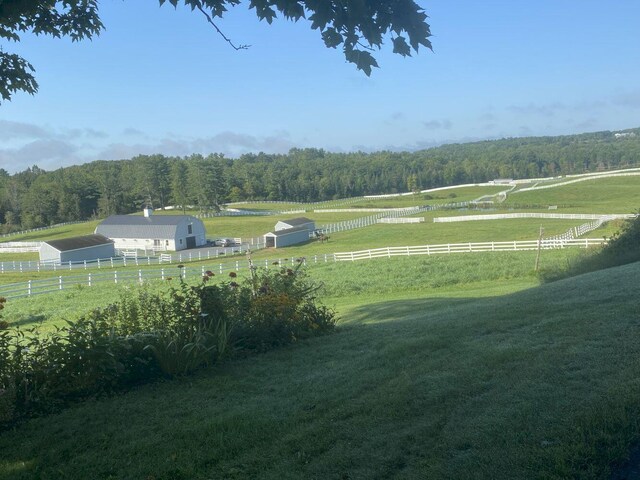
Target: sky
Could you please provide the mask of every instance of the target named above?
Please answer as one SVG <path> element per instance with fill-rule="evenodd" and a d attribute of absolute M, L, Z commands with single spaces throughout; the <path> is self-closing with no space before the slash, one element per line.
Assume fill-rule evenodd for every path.
<path fill-rule="evenodd" d="M 249 152 L 285 153 L 291 148 L 319 147 L 332 152 L 391 150 L 415 150 L 450 143 L 509 137 L 555 135 L 640 127 L 640 2 L 628 0 L 540 0 L 532 3 L 501 0 L 417 1 L 429 16 L 433 52 L 423 48 L 409 59 L 391 53 L 390 37 L 376 57 L 380 66 L 368 77 L 345 61 L 341 50 L 325 48 L 318 31 L 311 30 L 307 21 L 291 22 L 279 18 L 271 25 L 259 21 L 244 1 L 216 23 L 236 43 L 252 45 L 248 50 L 235 51 L 213 30 L 201 13 L 148 0 L 100 0 L 100 16 L 106 28 L 97 38 L 82 42 L 23 34 L 19 43 L 0 40 L 0 49 L 22 55 L 34 66 L 40 91 L 35 95 L 16 93 L 11 101 L 0 104 L 0 167 L 12 174 L 34 165 L 47 170 L 97 160 L 127 159 L 140 154 L 178 155 L 221 153 L 232 159 Z"/>

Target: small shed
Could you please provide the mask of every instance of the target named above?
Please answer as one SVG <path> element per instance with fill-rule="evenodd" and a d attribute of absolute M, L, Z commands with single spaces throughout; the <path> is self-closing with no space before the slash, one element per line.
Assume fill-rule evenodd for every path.
<path fill-rule="evenodd" d="M 189 215 L 152 215 L 146 210 L 145 216 L 123 215 L 114 215 L 107 218 L 96 227 L 95 233 L 103 235 L 113 240 L 117 250 L 175 251 L 207 245 L 206 232 L 203 222 L 197 218 Z"/>
<path fill-rule="evenodd" d="M 39 252 L 40 262 L 45 263 L 52 263 L 59 264 L 71 262 L 94 261 L 98 259 L 103 259 L 115 257 L 114 242 L 102 235 L 94 234 L 84 236 L 72 237 L 63 239 L 44 241 L 40 247 Z"/>
<path fill-rule="evenodd" d="M 305 217 L 292 218 L 294 219 L 278 221 L 276 224 L 273 232 L 269 232 L 264 235 L 264 239 L 266 247 L 279 248 L 301 243 L 309 240 L 310 236 L 315 230 L 315 222 Z"/>

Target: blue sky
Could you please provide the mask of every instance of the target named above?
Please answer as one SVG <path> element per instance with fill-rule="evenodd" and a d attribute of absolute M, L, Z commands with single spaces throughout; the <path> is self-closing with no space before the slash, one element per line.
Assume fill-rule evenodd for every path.
<path fill-rule="evenodd" d="M 21 43 L 0 42 L 4 50 L 21 54 L 34 65 L 41 90 L 36 95 L 18 94 L 0 106 L 0 167 L 12 173 L 34 165 L 48 170 L 99 159 L 120 159 L 142 154 L 182 155 L 219 152 L 233 158 L 247 152 L 286 152 L 293 147 L 315 147 L 333 151 L 413 150 L 446 143 L 517 136 L 552 135 L 640 127 L 640 2 L 575 0 L 526 2 L 500 1 L 418 2 L 429 14 L 434 52 L 425 49 L 408 59 L 392 54 L 389 46 L 376 55 L 380 66 L 369 78 L 344 61 L 342 51 L 325 48 L 317 31 L 311 30 L 306 22 L 275 21 L 271 26 L 258 20 L 245 2 L 217 23 L 234 42 L 252 46 L 238 53 L 229 47 L 198 12 L 159 5 L 155 0 L 101 0 L 100 13 L 107 30 L 91 41 L 81 42 L 23 35 Z"/>

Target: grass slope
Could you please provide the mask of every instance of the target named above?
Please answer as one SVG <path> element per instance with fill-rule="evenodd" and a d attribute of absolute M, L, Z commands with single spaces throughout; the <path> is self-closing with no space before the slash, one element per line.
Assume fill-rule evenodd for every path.
<path fill-rule="evenodd" d="M 506 295 L 471 298 L 459 295 L 430 297 L 428 291 L 411 299 L 365 302 L 344 311 L 341 333 L 207 370 L 193 377 L 139 389 L 119 397 L 88 402 L 53 416 L 32 420 L 0 436 L 0 478 L 191 479 L 220 478 L 302 479 L 449 478 L 606 478 L 611 462 L 624 456 L 631 442 L 638 438 L 640 405 L 640 316 L 637 286 L 640 262 Z"/>
<path fill-rule="evenodd" d="M 640 176 L 630 176 L 628 177 L 613 177 L 591 180 L 550 188 L 519 193 L 515 192 L 509 195 L 504 205 L 516 204 L 525 205 L 559 205 L 558 213 L 594 213 L 611 214 L 636 213 L 640 207 Z"/>

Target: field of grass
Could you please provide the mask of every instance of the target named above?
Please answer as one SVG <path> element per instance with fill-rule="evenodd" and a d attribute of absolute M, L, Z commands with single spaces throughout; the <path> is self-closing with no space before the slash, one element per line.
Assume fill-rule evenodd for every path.
<path fill-rule="evenodd" d="M 534 267 L 536 251 L 389 258 L 358 262 L 324 263 L 322 254 L 391 246 L 528 239 L 536 239 L 541 224 L 549 237 L 586 221 L 523 219 L 435 224 L 432 217 L 484 213 L 475 211 L 425 212 L 426 223 L 409 225 L 379 225 L 332 234 L 329 243 L 314 242 L 284 249 L 253 252 L 258 266 L 278 258 L 307 257 L 309 277 L 323 285 L 317 295 L 341 317 L 339 332 L 265 354 L 216 365 L 190 377 L 146 386 L 118 396 L 83 402 L 56 414 L 30 420 L 0 434 L 0 479 L 63 478 L 144 479 L 312 479 L 448 479 L 609 478 L 640 439 L 640 295 L 637 290 L 640 262 L 540 286 Z M 94 308 L 112 303 L 129 285 L 102 284 L 7 302 L 3 318 L 23 328 L 40 324 L 45 332 Z M 626 213 L 623 209 L 640 199 L 640 177 L 622 177 L 509 196 L 516 203 L 572 205 L 560 213 Z M 209 237 L 255 237 L 272 229 L 279 217 L 219 217 L 205 220 Z M 542 269 L 568 263 L 579 250 L 542 251 Z M 319 225 L 366 216 L 362 213 L 308 214 Z M 194 282 L 200 265 L 211 269 L 234 258 L 189 263 Z M 589 236 L 610 236 L 620 224 L 612 222 Z M 0 283 L 38 277 L 27 273 L 1 276 Z M 77 233 L 50 231 L 48 239 L 92 232 Z M 401 207 L 385 199 L 374 207 Z M 471 190 L 464 194 L 474 198 L 488 193 Z M 214 281 L 229 280 L 225 274 L 214 277 Z M 161 288 L 168 283 L 158 281 L 151 288 Z M 162 265 L 169 273 L 178 267 Z"/>
<path fill-rule="evenodd" d="M 443 289 L 449 294 L 457 287 L 464 291 L 469 284 L 487 284 L 495 280 L 511 279 L 525 280 L 529 286 L 537 282 L 533 271 L 535 252 L 496 252 L 490 253 L 424 257 L 396 257 L 391 260 L 381 259 L 364 262 L 360 264 L 323 262 L 314 263 L 313 258 L 309 258 L 307 264 L 308 276 L 323 286 L 320 295 L 332 306 L 343 305 L 345 301 L 361 303 L 366 300 L 376 300 L 383 293 L 387 299 L 409 294 L 413 295 L 428 289 L 431 293 Z M 116 284 L 112 281 L 96 284 L 94 279 L 94 287 L 86 287 L 86 272 L 75 272 L 75 276 L 85 283 L 58 292 L 14 299 L 6 303 L 2 316 L 12 325 L 24 327 L 41 326 L 45 331 L 64 324 L 65 320 L 72 320 L 94 308 L 108 305 L 117 299 L 121 292 L 135 287 L 135 283 Z M 544 251 L 541 266 L 563 264 L 570 258 L 578 254 L 577 250 Z M 187 281 L 198 282 L 200 278 L 198 264 L 217 272 L 216 263 L 195 262 L 187 267 Z M 172 276 L 177 281 L 179 270 L 176 266 L 164 265 L 166 276 Z M 213 282 L 229 280 L 228 273 L 213 276 Z M 155 288 L 162 288 L 163 282 L 158 280 L 150 283 Z M 240 278 L 247 276 L 247 269 L 243 268 L 238 273 Z M 279 268 L 268 263 L 268 268 Z M 255 261 L 262 268 L 264 263 Z M 246 259 L 241 263 L 246 266 Z"/>
<path fill-rule="evenodd" d="M 403 207 L 429 205 L 470 201 L 486 195 L 494 195 L 509 188 L 502 186 L 475 186 L 473 187 L 450 188 L 428 193 L 423 193 L 393 197 L 379 198 L 364 198 L 353 207 L 397 208 Z"/>
<path fill-rule="evenodd" d="M 529 205 L 558 205 L 558 212 L 585 213 L 636 213 L 640 208 L 640 176 L 631 176 L 629 177 L 614 177 L 591 180 L 545 189 L 510 194 L 503 205 L 508 206 L 512 204 Z"/>
<path fill-rule="evenodd" d="M 449 479 L 605 478 L 640 437 L 640 316 L 637 285 L 640 263 L 611 269 L 539 287 L 528 266 L 534 258 L 525 253 L 506 258 L 474 255 L 348 264 L 339 273 L 332 264 L 315 274 L 327 284 L 327 297 L 341 304 L 342 326 L 337 334 L 305 341 L 295 346 L 216 366 L 189 378 L 152 385 L 115 397 L 85 402 L 54 415 L 33 419 L 0 435 L 0 478 L 205 479 L 211 478 L 336 479 L 414 478 Z M 438 275 L 450 275 L 443 285 L 436 284 Z"/>

